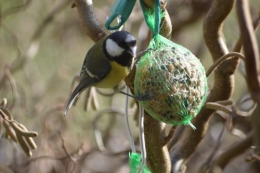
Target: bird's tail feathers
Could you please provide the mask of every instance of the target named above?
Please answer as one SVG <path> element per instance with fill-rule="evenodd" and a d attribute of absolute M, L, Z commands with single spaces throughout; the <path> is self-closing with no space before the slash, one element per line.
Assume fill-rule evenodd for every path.
<path fill-rule="evenodd" d="M 74 103 L 77 97 L 79 97 L 79 92 L 78 92 L 74 94 L 74 91 L 70 98 L 65 110 L 64 115 L 65 116 L 66 115 L 68 111 Z"/>
<path fill-rule="evenodd" d="M 77 97 L 79 97 L 79 94 L 90 86 L 92 86 L 88 84 L 90 83 L 83 82 L 81 81 L 78 86 L 74 89 L 73 93 L 72 93 L 67 105 L 64 113 L 64 117 L 66 115 L 68 111 L 74 103 Z"/>

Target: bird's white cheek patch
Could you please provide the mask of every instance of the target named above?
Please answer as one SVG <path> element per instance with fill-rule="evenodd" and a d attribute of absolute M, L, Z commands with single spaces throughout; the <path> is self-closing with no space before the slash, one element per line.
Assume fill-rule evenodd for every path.
<path fill-rule="evenodd" d="M 113 57 L 119 56 L 123 53 L 124 49 L 118 46 L 118 44 L 111 39 L 107 39 L 106 42 L 106 49 L 109 55 Z"/>

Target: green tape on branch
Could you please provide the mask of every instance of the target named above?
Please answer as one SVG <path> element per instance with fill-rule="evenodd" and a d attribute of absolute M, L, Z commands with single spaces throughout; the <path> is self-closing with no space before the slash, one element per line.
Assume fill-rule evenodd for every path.
<path fill-rule="evenodd" d="M 129 159 L 130 173 L 151 173 L 151 172 L 146 166 L 142 166 L 141 155 L 137 153 L 129 153 Z"/>
<path fill-rule="evenodd" d="M 112 13 L 110 17 L 107 20 L 105 24 L 105 27 L 109 30 L 115 30 L 120 28 L 126 21 L 129 17 L 134 7 L 136 0 L 116 0 L 110 10 L 111 14 Z M 121 21 L 115 26 L 111 26 L 111 23 L 118 17 L 120 17 Z"/>

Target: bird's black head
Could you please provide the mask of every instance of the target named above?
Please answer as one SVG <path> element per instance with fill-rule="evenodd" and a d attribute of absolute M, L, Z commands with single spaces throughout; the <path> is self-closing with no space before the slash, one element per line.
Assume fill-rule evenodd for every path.
<path fill-rule="evenodd" d="M 103 49 L 106 56 L 112 61 L 114 61 L 123 66 L 125 66 L 130 67 L 132 63 L 134 57 L 136 53 L 136 40 L 133 35 L 128 32 L 124 31 L 118 31 L 109 35 L 105 40 L 103 44 Z"/>

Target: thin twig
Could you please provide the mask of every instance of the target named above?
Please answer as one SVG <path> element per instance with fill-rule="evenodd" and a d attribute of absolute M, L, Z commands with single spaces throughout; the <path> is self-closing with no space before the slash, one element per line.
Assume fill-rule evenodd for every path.
<path fill-rule="evenodd" d="M 42 35 L 46 28 L 53 20 L 56 15 L 67 6 L 70 2 L 70 0 L 65 0 L 67 1 L 62 1 L 62 3 L 51 11 L 52 12 L 48 13 L 40 25 L 38 26 L 33 34 L 30 44 L 27 49 L 23 54 L 19 56 L 19 54 L 17 57 L 9 66 L 11 72 L 13 73 L 15 72 L 21 67 L 25 64 L 26 60 L 35 56 L 37 52 L 39 45 L 38 41 Z M 6 76 L 4 75 L 0 77 L 0 84 L 1 84 L 6 80 Z M 33 50 L 35 51 L 32 51 Z"/>
<path fill-rule="evenodd" d="M 98 110 L 100 106 L 99 107 L 99 102 L 97 96 L 97 91 L 95 87 L 91 87 L 87 89 L 84 103 L 85 107 L 84 105 L 84 110 L 86 111 L 90 110 L 90 109 L 92 106 L 93 110 Z"/>
<path fill-rule="evenodd" d="M 24 10 L 29 7 L 29 6 L 31 2 L 31 0 L 28 0 L 26 1 L 21 5 L 14 6 L 4 11 L 0 16 L 1 20 L 3 20 L 7 17 L 13 14 L 20 12 L 22 10 Z"/>
<path fill-rule="evenodd" d="M 222 104 L 220 105 L 226 106 L 234 104 L 233 103 L 233 101 L 231 100 L 224 100 L 220 101 L 216 101 L 215 103 Z"/>
<path fill-rule="evenodd" d="M 203 173 L 205 172 L 206 173 L 210 167 L 210 165 L 211 165 L 214 158 L 219 150 L 220 147 L 222 142 L 223 142 L 223 137 L 225 133 L 225 131 L 226 125 L 223 125 L 219 135 L 218 134 L 218 138 L 214 148 L 212 151 L 212 152 L 206 160 L 208 160 L 200 167 L 200 171 L 198 172 Z"/>
<path fill-rule="evenodd" d="M 97 126 L 97 123 L 98 121 L 102 116 L 107 114 L 108 113 L 123 115 L 124 115 L 124 112 L 122 112 L 118 109 L 112 108 L 108 108 L 98 112 L 95 116 L 95 117 L 92 122 L 92 126 L 94 131 L 95 137 L 97 144 L 98 147 L 100 151 L 107 151 L 106 147 L 105 147 L 101 133 Z M 106 131 L 107 133 L 110 131 Z"/>
<path fill-rule="evenodd" d="M 19 57 L 21 56 L 21 51 L 18 45 L 18 38 L 15 32 L 10 28 L 3 23 L 0 25 L 1 26 L 3 30 L 7 32 L 12 38 L 12 40 L 13 44 L 12 44 L 14 49 L 16 52 L 17 53 L 16 56 Z"/>
<path fill-rule="evenodd" d="M 229 108 L 220 104 L 212 102 L 209 102 L 205 103 L 204 107 L 210 109 L 222 111 L 228 114 L 231 114 L 232 112 L 233 111 Z"/>
<path fill-rule="evenodd" d="M 252 145 L 253 134 L 251 131 L 246 138 L 241 141 L 240 141 L 236 143 L 230 147 L 225 151 L 217 157 L 212 165 L 212 168 L 216 165 L 220 167 L 223 170 L 225 167 L 231 160 L 240 155 Z"/>
<path fill-rule="evenodd" d="M 235 52 L 232 52 L 228 53 L 220 58 L 211 66 L 210 67 L 207 72 L 206 75 L 208 78 L 212 72 L 222 63 L 226 60 L 227 60 L 231 58 L 237 57 L 243 60 L 244 62 L 245 60 L 245 58 L 243 54 Z"/>
<path fill-rule="evenodd" d="M 12 75 L 9 68 L 7 67 L 5 67 L 5 71 L 4 69 L 5 74 L 7 77 L 11 85 L 13 97 L 13 102 L 11 106 L 10 105 L 10 110 L 15 106 L 17 98 L 17 88 L 15 80 Z"/>
<path fill-rule="evenodd" d="M 172 126 L 168 134 L 165 138 L 165 145 L 168 144 L 168 143 L 172 138 L 174 135 L 174 134 L 176 127 L 174 126 Z"/>
<path fill-rule="evenodd" d="M 174 132 L 174 136 L 173 137 L 169 142 L 167 145 L 169 150 L 169 151 L 173 150 L 174 146 L 179 142 L 177 141 L 180 141 L 183 134 L 185 130 L 185 126 L 184 125 L 181 125 L 177 126 Z"/>
<path fill-rule="evenodd" d="M 76 163 L 76 159 L 73 158 L 68 151 L 65 145 L 65 141 L 60 131 L 57 130 L 56 132 L 57 132 L 62 142 L 62 147 L 65 152 L 65 153 L 72 162 Z"/>
<path fill-rule="evenodd" d="M 3 100 L 0 104 L 0 109 L 4 109 L 6 107 L 7 103 L 7 99 L 5 98 L 3 98 Z"/>
<path fill-rule="evenodd" d="M 112 96 L 116 93 L 115 90 L 107 91 L 103 91 L 97 88 L 96 89 L 97 93 L 101 94 L 103 96 L 111 97 Z"/>
<path fill-rule="evenodd" d="M 242 36 L 240 36 L 233 49 L 233 52 L 240 52 L 242 48 L 243 45 L 242 40 Z M 259 12 L 258 18 L 255 19 L 253 23 L 254 30 L 256 30 L 260 24 L 260 14 Z"/>
<path fill-rule="evenodd" d="M 257 105 L 255 102 L 252 107 L 251 109 L 250 107 L 250 109 L 246 111 L 241 111 L 243 110 L 237 109 L 239 108 L 235 105 L 232 106 L 232 112 L 234 112 L 236 116 L 246 117 L 251 116 L 253 112 L 254 112 L 257 107 Z"/>
<path fill-rule="evenodd" d="M 189 3 L 186 2 L 188 1 L 178 1 L 176 2 L 181 4 L 179 4 L 173 3 L 176 1 L 169 1 L 170 3 L 167 8 L 171 10 L 169 12 L 173 26 L 172 27 L 172 36 L 175 35 L 184 28 L 197 22 L 198 22 L 208 10 L 209 9 L 211 4 L 212 4 L 212 0 L 208 0 L 204 1 L 204 0 L 200 1 L 194 0 Z M 178 17 L 179 13 L 177 13 L 185 8 L 185 3 L 190 12 L 189 16 L 185 17 Z"/>

